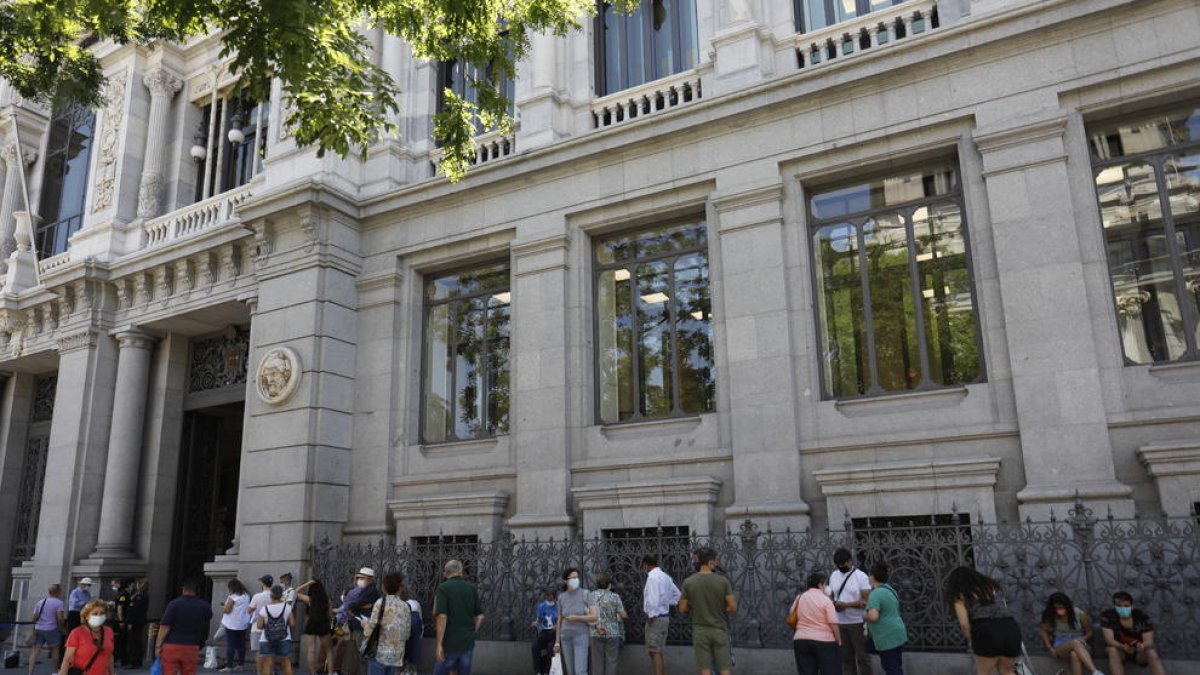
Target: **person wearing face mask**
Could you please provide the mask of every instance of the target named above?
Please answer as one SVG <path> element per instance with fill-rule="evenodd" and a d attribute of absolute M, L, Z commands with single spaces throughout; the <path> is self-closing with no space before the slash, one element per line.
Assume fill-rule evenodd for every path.
<path fill-rule="evenodd" d="M 357 647 L 350 649 L 352 645 L 360 645 L 362 640 L 362 619 L 369 615 L 375 603 L 381 596 L 375 583 L 375 569 L 363 566 L 355 577 L 355 586 L 344 596 L 343 601 L 337 612 L 338 623 L 344 623 L 349 634 L 348 639 L 341 640 L 335 648 L 334 665 L 342 675 L 356 675 L 364 669 Z"/>
<path fill-rule="evenodd" d="M 1087 646 L 1093 635 L 1092 622 L 1088 614 L 1075 606 L 1069 597 L 1064 593 L 1056 592 L 1049 597 L 1042 615 L 1040 635 L 1045 646 L 1054 658 L 1070 662 L 1073 675 L 1084 675 L 1085 672 L 1094 675 L 1104 675 L 1096 667 Z"/>
<path fill-rule="evenodd" d="M 867 573 L 855 566 L 851 552 L 843 547 L 834 552 L 835 569 L 830 573 L 826 588 L 830 593 L 838 619 L 841 641 L 840 656 L 844 675 L 873 675 L 873 669 L 869 653 L 866 646 L 866 635 L 863 627 L 866 603 L 872 589 Z"/>
<path fill-rule="evenodd" d="M 562 654 L 564 675 L 588 675 L 590 625 L 596 623 L 599 617 L 597 608 L 591 595 L 581 586 L 580 571 L 576 568 L 569 568 L 562 573 L 565 589 L 557 598 L 558 616 L 557 632 L 554 652 Z"/>
<path fill-rule="evenodd" d="M 1149 667 L 1151 675 L 1164 675 L 1164 668 L 1155 648 L 1154 627 L 1149 616 L 1134 606 L 1133 598 L 1128 592 L 1118 591 L 1111 596 L 1114 606 L 1101 613 L 1101 626 L 1112 675 L 1124 675 L 1126 663 L 1135 663 L 1143 667 Z"/>
<path fill-rule="evenodd" d="M 97 599 L 88 602 L 80 611 L 82 625 L 73 629 L 67 637 L 64 656 L 59 671 L 59 675 L 68 675 L 73 669 L 85 675 L 114 675 L 113 653 L 114 645 L 114 635 L 110 627 L 104 626 L 108 618 L 108 607 L 105 601 Z"/>

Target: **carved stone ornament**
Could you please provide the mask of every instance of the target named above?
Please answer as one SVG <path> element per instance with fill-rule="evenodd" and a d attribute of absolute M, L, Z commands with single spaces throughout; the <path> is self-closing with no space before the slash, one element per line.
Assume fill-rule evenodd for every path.
<path fill-rule="evenodd" d="M 100 152 L 95 171 L 94 195 L 92 211 L 98 212 L 112 206 L 115 185 L 122 114 L 125 101 L 125 82 L 128 71 L 123 71 L 109 78 L 106 94 L 107 103 L 104 109 L 99 148 Z"/>
<path fill-rule="evenodd" d="M 159 67 L 151 70 L 146 73 L 143 79 L 144 84 L 153 96 L 162 96 L 170 98 L 181 89 L 183 83 L 181 79 L 175 76 L 163 68 Z"/>
<path fill-rule="evenodd" d="M 161 175 L 154 173 L 144 175 L 139 188 L 139 196 L 137 213 L 139 218 L 148 219 L 153 218 L 159 214 L 165 180 Z"/>
<path fill-rule="evenodd" d="M 285 347 L 277 347 L 269 350 L 261 359 L 256 370 L 255 379 L 257 391 L 263 401 L 270 404 L 279 404 L 291 396 L 298 386 L 301 377 L 300 360 L 295 351 Z"/>

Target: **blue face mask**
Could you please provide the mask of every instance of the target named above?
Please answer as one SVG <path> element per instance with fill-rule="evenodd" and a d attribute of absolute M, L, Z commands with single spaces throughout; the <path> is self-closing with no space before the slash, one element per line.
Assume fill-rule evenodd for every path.
<path fill-rule="evenodd" d="M 1119 617 L 1124 618 L 1129 618 L 1132 616 L 1132 612 L 1133 608 L 1130 606 L 1124 607 L 1118 606 L 1114 608 Z"/>

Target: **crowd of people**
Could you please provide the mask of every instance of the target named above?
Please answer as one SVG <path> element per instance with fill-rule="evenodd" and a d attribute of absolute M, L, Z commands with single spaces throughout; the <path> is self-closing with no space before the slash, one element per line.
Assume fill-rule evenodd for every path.
<path fill-rule="evenodd" d="M 312 675 L 364 675 L 409 675 L 418 672 L 425 620 L 420 603 L 410 595 L 400 572 L 387 572 L 377 585 L 375 569 L 363 566 L 337 604 L 321 582 L 313 579 L 293 589 L 291 574 L 259 577 L 259 591 L 253 595 L 239 579 L 228 581 L 216 638 L 225 638 L 223 674 L 243 669 L 250 650 L 258 675 L 293 675 L 292 641 L 299 627 L 302 663 Z M 878 561 L 863 571 L 846 549 L 834 553 L 832 572 L 811 571 L 784 619 L 791 631 L 798 675 L 874 675 L 873 654 L 886 675 L 903 675 L 903 648 L 909 642 L 898 590 L 891 585 L 889 564 Z M 117 667 L 138 668 L 144 664 L 147 595 L 145 582 L 113 581 L 110 599 L 92 598 L 92 579 L 84 577 L 63 602 L 61 588 L 54 584 L 32 610 L 31 656 L 26 675 L 34 675 L 38 654 L 45 649 L 58 675 L 112 675 Z M 545 588 L 530 625 L 537 630 L 531 647 L 534 673 L 548 675 L 555 667 L 565 675 L 616 675 L 629 614 L 607 571 L 595 573 L 595 589 L 585 588 L 580 568 L 564 569 L 557 584 Z M 693 572 L 678 586 L 653 555 L 643 556 L 644 647 L 651 675 L 665 675 L 667 637 L 672 611 L 690 618 L 694 668 L 702 675 L 730 675 L 734 665 L 729 621 L 739 602 L 714 550 L 702 547 L 692 554 Z M 1012 675 L 1024 651 L 1021 628 L 998 582 L 966 566 L 949 573 L 944 594 L 972 651 L 978 675 Z M 485 618 L 480 592 L 465 576 L 461 561 L 449 560 L 433 599 L 434 675 L 472 675 L 476 638 Z M 165 607 L 156 634 L 154 657 L 162 663 L 162 675 L 195 675 L 214 611 L 196 582 L 184 582 L 181 594 Z M 1120 590 L 1098 620 L 1111 675 L 1124 675 L 1129 666 L 1147 667 L 1152 675 L 1166 675 L 1155 646 L 1153 622 L 1128 593 Z M 1053 593 L 1046 601 L 1038 633 L 1047 652 L 1064 665 L 1057 675 L 1099 675 L 1091 649 L 1096 623 L 1064 593 Z"/>

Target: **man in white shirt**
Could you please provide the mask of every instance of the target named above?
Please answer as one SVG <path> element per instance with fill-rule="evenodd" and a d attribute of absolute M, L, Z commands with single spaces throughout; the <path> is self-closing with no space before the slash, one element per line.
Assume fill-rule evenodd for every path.
<path fill-rule="evenodd" d="M 261 631 L 258 627 L 256 618 L 261 609 L 271 603 L 271 589 L 275 580 L 270 574 L 260 577 L 261 590 L 252 597 L 247 608 L 248 613 L 255 618 L 250 627 L 250 649 L 257 653 L 260 647 Z"/>
<path fill-rule="evenodd" d="M 843 675 L 873 675 L 872 660 L 867 650 L 863 625 L 866 604 L 871 588 L 868 575 L 855 567 L 851 553 L 843 548 L 837 550 L 834 555 L 836 569 L 831 573 L 827 589 L 834 602 L 841 634 L 841 650 L 843 665 Z"/>
<path fill-rule="evenodd" d="M 682 594 L 669 575 L 659 568 L 656 556 L 648 554 L 643 557 L 643 568 L 648 573 L 643 596 L 643 609 L 646 616 L 645 633 L 645 643 L 652 666 L 653 675 L 665 675 L 666 671 L 664 651 L 669 623 L 669 607 L 678 603 Z"/>

